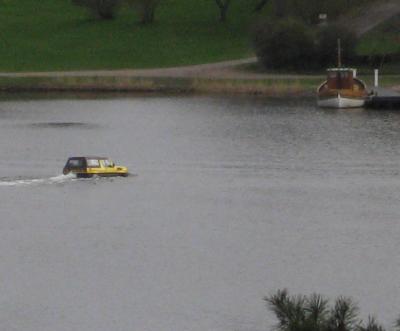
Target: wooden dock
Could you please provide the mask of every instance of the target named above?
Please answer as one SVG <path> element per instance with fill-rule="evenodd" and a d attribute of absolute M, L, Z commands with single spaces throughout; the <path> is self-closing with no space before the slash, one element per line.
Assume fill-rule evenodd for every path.
<path fill-rule="evenodd" d="M 366 102 L 365 106 L 368 108 L 377 109 L 395 109 L 400 110 L 400 93 L 390 90 L 378 87 L 373 87 L 371 92 L 372 92 L 370 97 Z"/>

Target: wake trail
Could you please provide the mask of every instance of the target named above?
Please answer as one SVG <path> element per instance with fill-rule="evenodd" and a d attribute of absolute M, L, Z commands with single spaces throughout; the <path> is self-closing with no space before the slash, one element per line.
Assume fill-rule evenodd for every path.
<path fill-rule="evenodd" d="M 59 184 L 71 181 L 77 180 L 76 176 L 72 174 L 67 174 L 69 175 L 60 175 L 52 177 L 44 178 L 22 178 L 14 179 L 10 178 L 0 179 L 0 187 L 26 186 L 32 185 L 49 184 Z"/>

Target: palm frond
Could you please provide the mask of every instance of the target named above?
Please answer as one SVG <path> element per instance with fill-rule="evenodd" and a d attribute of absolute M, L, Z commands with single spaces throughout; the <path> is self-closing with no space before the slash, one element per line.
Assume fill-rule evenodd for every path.
<path fill-rule="evenodd" d="M 328 317 L 329 310 L 328 309 L 328 300 L 324 299 L 320 294 L 313 293 L 315 294 L 310 295 L 308 299 L 307 300 L 306 309 L 310 320 L 315 323 L 320 325 L 326 322 Z"/>
<path fill-rule="evenodd" d="M 274 313 L 278 320 L 277 329 L 281 331 L 299 331 L 306 319 L 306 310 L 305 308 L 307 300 L 305 296 L 300 295 L 296 296 L 289 296 L 287 289 L 282 290 L 278 290 L 276 294 L 263 298 L 267 303 L 268 308 Z"/>
<path fill-rule="evenodd" d="M 357 331 L 385 331 L 384 327 L 377 323 L 377 322 L 375 318 L 376 317 L 370 316 L 369 315 L 367 324 L 364 326 L 365 325 L 360 325 L 357 327 Z"/>
<path fill-rule="evenodd" d="M 359 312 L 358 306 L 354 303 L 352 299 L 348 297 L 342 297 L 342 296 L 336 299 L 335 304 L 331 312 L 330 323 L 330 329 L 333 331 L 352 331 L 356 328 L 358 321 L 357 317 Z"/>

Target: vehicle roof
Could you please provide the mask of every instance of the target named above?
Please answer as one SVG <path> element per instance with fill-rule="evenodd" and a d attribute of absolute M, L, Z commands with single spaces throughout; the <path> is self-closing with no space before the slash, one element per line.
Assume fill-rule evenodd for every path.
<path fill-rule="evenodd" d="M 107 157 L 91 156 L 79 156 L 75 157 L 69 157 L 69 159 L 96 159 L 103 160 L 110 159 Z"/>

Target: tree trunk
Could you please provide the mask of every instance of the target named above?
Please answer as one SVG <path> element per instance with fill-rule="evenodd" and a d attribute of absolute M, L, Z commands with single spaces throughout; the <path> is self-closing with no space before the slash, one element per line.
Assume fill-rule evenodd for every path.
<path fill-rule="evenodd" d="M 276 14 L 277 17 L 281 18 L 285 16 L 286 12 L 286 1 L 284 0 L 275 0 Z"/>
<path fill-rule="evenodd" d="M 155 13 L 156 7 L 158 3 L 157 1 L 149 1 L 148 3 L 144 3 L 142 4 L 141 13 L 141 24 L 150 24 L 154 22 L 155 18 Z"/>
<path fill-rule="evenodd" d="M 225 22 L 226 21 L 227 7 L 223 7 L 221 8 L 220 9 L 220 20 L 221 22 Z"/>
<path fill-rule="evenodd" d="M 100 18 L 105 19 L 112 19 L 114 18 L 115 10 L 118 4 L 118 0 L 97 0 L 97 11 Z"/>
<path fill-rule="evenodd" d="M 269 1 L 270 0 L 262 0 L 258 2 L 253 11 L 256 12 L 260 12 Z"/>
<path fill-rule="evenodd" d="M 141 18 L 141 24 L 149 24 L 153 22 L 154 18 L 154 11 L 153 11 L 149 8 L 145 7 L 142 9 Z"/>
<path fill-rule="evenodd" d="M 215 0 L 218 7 L 219 7 L 220 13 L 220 22 L 225 22 L 227 17 L 227 13 L 231 0 Z"/>

